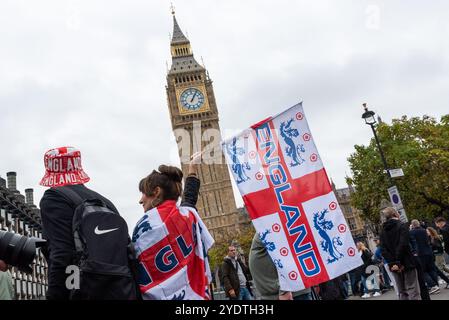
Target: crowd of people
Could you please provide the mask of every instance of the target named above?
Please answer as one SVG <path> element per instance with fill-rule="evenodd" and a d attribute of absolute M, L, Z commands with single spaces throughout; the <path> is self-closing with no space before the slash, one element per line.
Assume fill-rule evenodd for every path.
<path fill-rule="evenodd" d="M 445 255 L 449 257 L 449 227 L 444 217 L 437 217 L 434 222 L 439 231 L 416 220 L 412 220 L 410 224 L 402 223 L 399 219 L 399 213 L 393 208 L 389 207 L 383 210 L 384 221 L 380 237 L 373 239 L 376 246 L 374 253 L 361 241 L 357 242 L 357 248 L 363 262 L 361 266 L 328 282 L 297 292 L 287 292 L 280 290 L 276 268 L 258 234 L 255 234 L 249 256 L 249 268 L 238 258 L 240 268 L 230 269 L 226 267 L 228 260 L 235 258 L 235 247 L 229 247 L 230 253 L 226 258 L 222 268 L 227 270 L 221 273 L 220 281 L 225 282 L 223 289 L 230 299 L 251 299 L 252 295 L 234 293 L 239 291 L 242 286 L 250 288 L 249 279 L 252 279 L 261 300 L 283 299 L 304 300 L 348 300 L 351 294 L 366 299 L 381 296 L 385 291 L 393 290 L 399 300 L 431 300 L 431 295 L 439 293 L 441 284 L 449 289 L 448 267 L 446 263 Z M 233 281 L 234 287 L 229 279 L 236 279 L 241 269 L 246 278 L 241 277 L 240 283 Z"/>
<path fill-rule="evenodd" d="M 191 161 L 183 190 L 182 186 L 183 174 L 179 168 L 162 165 L 140 181 L 139 188 L 144 214 L 129 237 L 126 223 L 110 200 L 85 186 L 89 179 L 81 165 L 81 155 L 79 150 L 69 147 L 48 150 L 44 158 L 46 173 L 40 184 L 48 188 L 40 203 L 44 237 L 48 243 L 43 251 L 48 263 L 48 291 L 46 297 L 51 300 L 86 299 L 213 299 L 209 286 L 207 252 L 214 242 L 195 209 L 201 182 L 197 177 L 198 153 Z M 412 220 L 410 224 L 401 223 L 397 210 L 390 207 L 383 210 L 384 221 L 380 237 L 375 239 L 376 247 L 374 253 L 362 242 L 357 242 L 357 248 L 363 263 L 360 267 L 318 286 L 295 292 L 281 290 L 276 267 L 258 233 L 254 235 L 248 259 L 242 259 L 235 246 L 230 246 L 220 268 L 220 282 L 226 297 L 231 300 L 250 300 L 254 299 L 271 300 L 347 300 L 351 294 L 365 299 L 381 296 L 383 291 L 394 289 L 399 300 L 428 300 L 432 294 L 437 294 L 442 284 L 449 288 L 448 268 L 444 256 L 449 254 L 449 225 L 442 216 L 435 219 L 435 228 L 424 225 L 417 220 Z M 0 300 L 12 299 L 14 295 L 11 275 L 5 262 L 0 260 Z M 81 270 L 79 283 L 68 281 L 67 267 L 71 265 L 77 265 Z M 91 235 L 87 230 L 95 230 Z"/>

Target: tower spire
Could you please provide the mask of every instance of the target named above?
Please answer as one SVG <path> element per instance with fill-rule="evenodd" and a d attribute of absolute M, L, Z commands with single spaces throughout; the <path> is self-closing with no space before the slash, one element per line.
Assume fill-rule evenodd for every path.
<path fill-rule="evenodd" d="M 175 10 L 172 4 L 171 11 L 173 18 L 173 31 L 170 46 L 172 58 L 172 66 L 169 72 L 175 72 L 177 73 L 187 71 L 203 71 L 204 69 L 195 59 L 193 56 L 193 53 L 190 42 L 184 34 L 178 24 L 175 14 Z"/>
<path fill-rule="evenodd" d="M 173 30 L 171 44 L 176 44 L 189 43 L 189 41 L 185 35 L 183 33 L 176 19 L 175 13 L 175 9 L 172 3 L 171 8 L 171 12 L 173 16 Z"/>

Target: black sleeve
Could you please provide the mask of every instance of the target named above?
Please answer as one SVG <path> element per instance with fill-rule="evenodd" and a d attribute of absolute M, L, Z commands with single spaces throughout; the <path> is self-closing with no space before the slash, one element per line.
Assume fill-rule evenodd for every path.
<path fill-rule="evenodd" d="M 75 250 L 73 240 L 72 230 L 73 208 L 62 196 L 53 190 L 49 189 L 45 193 L 40 203 L 43 228 L 43 232 L 48 242 L 49 258 L 48 283 L 47 299 L 52 300 L 67 300 L 69 297 L 69 291 L 66 287 L 65 283 L 67 275 L 65 273 L 66 267 L 72 263 L 73 257 Z"/>
<path fill-rule="evenodd" d="M 183 195 L 181 203 L 181 206 L 191 207 L 195 208 L 198 198 L 199 191 L 200 187 L 200 180 L 197 178 L 192 176 L 188 176 L 185 181 L 185 186 Z"/>

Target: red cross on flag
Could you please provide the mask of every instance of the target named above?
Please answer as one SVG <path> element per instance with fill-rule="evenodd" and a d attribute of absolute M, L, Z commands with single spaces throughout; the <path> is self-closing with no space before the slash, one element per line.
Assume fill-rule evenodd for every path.
<path fill-rule="evenodd" d="M 350 231 L 331 186 L 308 125 L 301 102 L 278 115 L 264 120 L 222 143 L 224 153 L 254 226 L 277 268 L 281 290 L 297 291 L 335 278 L 361 265 L 362 261 L 358 254 Z"/>

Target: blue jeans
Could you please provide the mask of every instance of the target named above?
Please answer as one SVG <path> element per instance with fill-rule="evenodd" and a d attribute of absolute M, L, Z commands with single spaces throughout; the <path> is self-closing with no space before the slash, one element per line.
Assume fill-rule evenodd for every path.
<path fill-rule="evenodd" d="M 362 274 L 361 278 L 362 282 L 363 292 L 364 294 L 369 293 L 369 291 L 367 285 L 368 278 L 363 274 Z M 379 285 L 376 278 L 373 278 L 372 277 L 371 282 L 373 286 L 373 291 L 375 292 L 379 292 L 380 290 Z"/>
<path fill-rule="evenodd" d="M 252 297 L 249 291 L 246 287 L 241 287 L 240 290 L 239 296 L 239 300 L 252 300 Z"/>
<path fill-rule="evenodd" d="M 249 291 L 246 287 L 240 287 L 240 289 L 239 296 L 234 298 L 229 298 L 229 300 L 252 300 L 252 297 Z"/>

